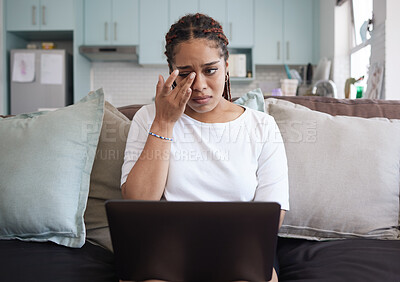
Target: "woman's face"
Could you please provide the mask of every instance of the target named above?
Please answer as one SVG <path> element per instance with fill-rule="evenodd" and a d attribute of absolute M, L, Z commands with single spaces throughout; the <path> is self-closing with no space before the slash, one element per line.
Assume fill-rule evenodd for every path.
<path fill-rule="evenodd" d="M 193 39 L 186 42 L 181 42 L 176 48 L 173 69 L 179 69 L 179 75 L 176 80 L 177 84 L 193 71 L 197 74 L 191 87 L 192 91 L 191 97 L 187 104 L 185 113 L 190 115 L 193 111 L 197 113 L 206 113 L 218 108 L 220 101 L 224 99 L 222 96 L 224 89 L 227 64 L 222 56 L 218 47 L 214 47 L 214 42 L 204 39 Z"/>

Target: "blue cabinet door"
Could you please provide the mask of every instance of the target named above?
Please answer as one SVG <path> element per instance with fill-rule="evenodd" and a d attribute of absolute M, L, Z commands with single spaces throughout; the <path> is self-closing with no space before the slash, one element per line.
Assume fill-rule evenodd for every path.
<path fill-rule="evenodd" d="M 254 5 L 254 0 L 227 0 L 227 23 L 228 33 L 225 28 L 225 32 L 230 42 L 230 47 L 253 47 L 254 43 L 254 17 L 253 13 Z"/>
<path fill-rule="evenodd" d="M 39 14 L 40 4 L 39 0 L 8 0 L 5 2 L 6 8 L 6 14 L 5 12 L 7 26 L 7 30 L 14 31 L 39 30 L 40 25 L 39 18 Z"/>
<path fill-rule="evenodd" d="M 140 0 L 139 4 L 140 8 L 139 39 L 139 63 L 142 64 L 166 65 L 166 58 L 164 54 L 165 48 L 165 36 L 169 29 L 168 22 L 168 1 L 162 0 Z"/>
<path fill-rule="evenodd" d="M 255 0 L 255 33 L 254 58 L 255 64 L 283 64 L 283 27 L 282 29 L 283 21 L 283 1 L 269 0 Z"/>
<path fill-rule="evenodd" d="M 85 9 L 84 20 L 85 29 L 84 35 L 85 41 L 85 45 L 107 45 L 111 44 L 111 33 L 110 31 L 112 27 L 111 24 L 111 14 L 112 4 L 111 0 L 85 0 L 84 11 Z"/>
<path fill-rule="evenodd" d="M 288 64 L 305 64 L 313 61 L 313 51 L 314 47 L 313 34 L 313 0 L 284 0 L 284 43 L 284 61 Z"/>
<path fill-rule="evenodd" d="M 39 10 L 40 18 L 40 30 L 74 30 L 74 5 L 73 0 L 40 0 L 40 6 Z"/>
<path fill-rule="evenodd" d="M 187 14 L 192 13 L 197 13 L 199 10 L 199 0 L 172 0 L 170 1 L 169 10 L 169 24 L 170 26 L 175 23 L 178 19 Z"/>
<path fill-rule="evenodd" d="M 112 7 L 111 40 L 113 45 L 139 45 L 139 4 L 138 0 L 113 0 Z"/>
<path fill-rule="evenodd" d="M 73 30 L 74 26 L 74 21 L 73 0 L 8 0 L 6 3 L 7 30 L 12 31 L 25 31 L 48 30 Z"/>
<path fill-rule="evenodd" d="M 199 5 L 199 12 L 207 15 L 210 16 L 221 24 L 224 30 L 224 33 L 227 34 L 228 29 L 226 21 L 226 9 L 227 11 L 226 4 L 226 0 L 200 0 Z"/>

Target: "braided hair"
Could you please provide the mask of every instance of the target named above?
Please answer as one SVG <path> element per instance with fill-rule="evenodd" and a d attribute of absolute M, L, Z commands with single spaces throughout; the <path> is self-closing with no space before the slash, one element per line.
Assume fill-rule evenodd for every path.
<path fill-rule="evenodd" d="M 165 53 L 170 71 L 171 72 L 173 71 L 172 66 L 174 61 L 175 51 L 178 44 L 193 39 L 203 38 L 214 42 L 221 53 L 221 57 L 224 57 L 225 62 L 228 60 L 229 54 L 227 47 L 229 43 L 227 38 L 224 33 L 222 27 L 219 22 L 204 14 L 197 13 L 195 14 L 188 14 L 179 19 L 177 22 L 172 25 L 165 37 L 166 42 L 165 49 L 166 49 Z M 231 101 L 230 85 L 229 73 L 227 73 L 224 88 L 223 97 L 229 101 Z"/>

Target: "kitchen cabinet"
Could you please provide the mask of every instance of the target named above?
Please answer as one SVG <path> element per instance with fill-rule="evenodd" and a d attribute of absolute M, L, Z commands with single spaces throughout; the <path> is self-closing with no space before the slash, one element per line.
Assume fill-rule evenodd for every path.
<path fill-rule="evenodd" d="M 229 29 L 225 31 L 227 33 L 230 44 L 229 45 L 236 48 L 243 47 L 253 47 L 254 41 L 254 17 L 253 13 L 254 5 L 254 0 L 227 0 L 227 22 L 226 27 Z"/>
<path fill-rule="evenodd" d="M 255 39 L 254 56 L 255 64 L 306 64 L 314 60 L 313 53 L 317 51 L 315 36 L 317 36 L 313 31 L 313 25 L 320 23 L 314 22 L 314 13 L 315 5 L 313 0 L 255 0 Z"/>
<path fill-rule="evenodd" d="M 169 9 L 169 26 L 170 26 L 175 23 L 178 19 L 187 14 L 191 13 L 191 14 L 199 12 L 199 1 L 197 0 L 170 0 Z"/>
<path fill-rule="evenodd" d="M 85 0 L 85 16 L 84 20 L 85 32 L 84 39 L 85 45 L 138 45 L 139 41 L 139 4 L 138 0 Z"/>
<path fill-rule="evenodd" d="M 167 1 L 163 0 L 140 0 L 140 20 L 139 27 L 140 33 L 139 42 L 139 64 L 151 64 L 162 65 L 166 64 L 166 59 L 164 54 L 165 44 L 165 34 L 168 32 L 168 28 L 182 16 L 186 14 L 199 12 L 210 16 L 220 22 L 229 41 L 229 48 L 252 48 L 254 43 L 254 25 L 253 18 L 254 0 L 226 0 L 222 1 L 208 0 L 171 0 Z M 154 7 L 159 7 L 155 11 Z M 157 19 L 156 23 L 153 19 Z"/>
<path fill-rule="evenodd" d="M 73 0 L 7 0 L 6 5 L 6 22 L 8 31 L 48 31 L 74 30 L 74 4 Z"/>
<path fill-rule="evenodd" d="M 169 22 L 168 9 L 169 1 L 161 0 L 140 0 L 140 25 L 139 23 L 140 30 L 139 43 L 140 41 L 139 50 L 139 64 L 166 65 L 166 58 L 164 54 L 165 48 L 165 36 L 169 28 Z"/>
<path fill-rule="evenodd" d="M 213 0 L 201 0 L 199 4 L 199 12 L 207 15 L 213 18 L 221 24 L 223 28 L 225 33 L 226 33 L 226 0 L 219 0 L 217 1 Z"/>
<path fill-rule="evenodd" d="M 243 47 L 252 47 L 254 43 L 254 18 L 253 14 L 254 6 L 254 0 L 227 0 L 223 1 L 207 0 L 202 0 L 200 3 L 200 12 L 208 15 L 220 22 L 223 27 L 225 35 L 228 37 L 230 47 L 238 48 Z"/>

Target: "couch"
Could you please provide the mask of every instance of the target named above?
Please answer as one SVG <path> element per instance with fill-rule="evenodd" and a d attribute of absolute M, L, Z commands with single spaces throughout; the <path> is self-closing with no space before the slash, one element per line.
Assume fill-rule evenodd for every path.
<path fill-rule="evenodd" d="M 400 135 L 400 101 L 369 100 L 365 99 L 352 100 L 321 97 L 265 97 L 263 108 L 275 118 L 282 134 L 288 155 L 291 209 L 287 214 L 278 239 L 277 255 L 280 267 L 280 281 L 400 281 L 399 199 Z M 121 199 L 119 187 L 120 170 L 123 160 L 123 153 L 130 121 L 141 105 L 131 105 L 116 109 L 104 100 L 102 93 L 95 93 L 80 104 L 87 104 L 84 111 L 53 113 L 29 114 L 20 117 L 25 123 L 20 131 L 21 120 L 11 122 L 13 118 L 0 118 L 0 202 L 0 271 L 0 281 L 117 281 L 104 204 L 107 199 Z M 41 192 L 34 192 L 25 200 L 26 189 L 34 187 L 35 174 L 52 159 L 43 157 L 47 153 L 54 158 L 57 150 L 63 155 L 66 146 L 52 150 L 53 142 L 65 142 L 53 134 L 58 132 L 73 131 L 74 125 L 80 134 L 71 136 L 74 146 L 81 141 L 77 150 L 85 144 L 86 159 L 72 160 L 84 166 L 86 173 L 69 172 L 67 165 L 54 168 L 60 161 L 56 159 L 45 171 L 64 171 L 54 183 L 41 176 L 38 181 L 49 181 L 52 190 L 57 182 L 65 188 L 76 184 L 78 190 L 74 196 L 83 204 L 76 208 L 80 213 L 68 214 L 75 203 L 71 202 L 63 214 L 73 218 L 72 223 L 66 222 L 69 233 L 52 226 L 51 221 L 53 214 L 63 210 L 64 198 L 57 202 L 57 208 L 45 207 L 49 212 L 45 214 L 39 209 L 49 201 L 56 201 L 57 195 L 50 196 L 36 208 L 36 201 L 41 201 L 43 197 L 35 198 L 37 193 L 46 194 L 49 189 L 41 191 L 41 185 L 35 186 Z M 41 146 L 22 153 L 24 158 L 15 164 L 5 163 L 6 158 L 19 153 L 20 149 L 10 152 L 9 147 L 22 145 L 36 139 L 41 141 Z M 28 209 L 19 220 L 19 210 L 10 218 L 3 215 L 19 203 L 12 200 L 17 192 L 7 190 L 6 184 L 15 182 L 18 189 L 26 185 L 18 195 L 21 202 L 27 201 L 21 209 Z M 43 147 L 37 169 L 30 175 L 31 162 L 24 172 L 20 167 L 23 159 L 30 161 L 29 155 L 31 151 Z M 49 133 L 38 136 L 21 134 L 33 127 L 29 122 L 46 123 L 45 130 Z M 42 218 L 46 225 L 39 235 L 26 232 L 26 228 L 32 228 L 32 221 L 39 225 Z M 85 120 L 92 119 L 82 128 L 82 120 L 65 124 L 66 120 L 78 117 L 83 112 Z M 5 131 L 18 136 L 22 143 L 4 136 Z M 37 210 L 42 213 L 20 224 Z M 14 178 L 8 176 L 22 172 L 28 173 Z M 80 175 L 77 183 L 70 179 L 76 174 Z M 69 178 L 66 183 L 62 183 L 65 172 Z M 55 119 L 59 119 L 54 127 L 50 121 Z M 8 119 L 14 128 L 10 131 L 10 124 L 4 124 Z M 55 228 L 57 232 L 47 235 Z M 12 230 L 18 224 L 18 230 Z"/>

